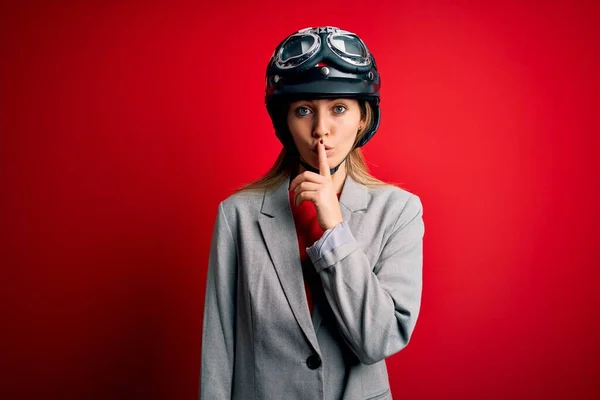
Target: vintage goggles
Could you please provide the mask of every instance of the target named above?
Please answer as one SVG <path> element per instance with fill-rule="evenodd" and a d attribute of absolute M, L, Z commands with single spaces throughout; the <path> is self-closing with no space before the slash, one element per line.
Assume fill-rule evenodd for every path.
<path fill-rule="evenodd" d="M 356 34 L 334 27 L 305 28 L 287 38 L 279 47 L 273 56 L 275 66 L 282 71 L 297 69 L 304 70 L 322 61 L 330 61 L 349 72 L 368 71 L 373 67 L 370 53 L 364 43 Z"/>

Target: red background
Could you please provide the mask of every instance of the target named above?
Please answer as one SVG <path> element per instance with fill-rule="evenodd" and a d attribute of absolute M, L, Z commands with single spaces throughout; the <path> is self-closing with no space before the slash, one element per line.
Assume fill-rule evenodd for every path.
<path fill-rule="evenodd" d="M 598 111 L 600 88 L 599 2 L 492 3 L 339 1 L 335 2 L 212 2 L 193 5 L 164 2 L 83 2 L 21 3 L 0 8 L 0 65 L 1 291 L 0 398 L 193 399 L 198 389 L 202 313 L 209 242 L 218 203 L 240 185 L 259 176 L 270 166 L 280 148 L 263 105 L 264 69 L 275 46 L 286 34 L 309 25 L 330 24 L 359 33 L 376 56 L 382 76 L 382 126 L 364 151 L 375 175 L 421 195 L 426 225 L 423 304 L 411 345 L 388 361 L 394 397 L 409 399 L 600 399 L 599 288 L 600 251 L 598 158 L 600 154 Z"/>

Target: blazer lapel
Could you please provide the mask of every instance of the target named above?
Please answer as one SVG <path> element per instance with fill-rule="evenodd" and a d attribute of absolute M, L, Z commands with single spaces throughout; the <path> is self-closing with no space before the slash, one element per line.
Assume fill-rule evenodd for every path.
<path fill-rule="evenodd" d="M 315 350 L 319 351 L 318 343 L 306 301 L 306 296 L 304 290 L 303 277 L 297 238 L 293 217 L 289 201 L 289 179 L 272 191 L 266 190 L 264 197 L 261 212 L 258 222 L 281 285 L 296 320 L 304 334 Z"/>
<path fill-rule="evenodd" d="M 363 211 L 367 209 L 368 201 L 368 188 L 364 185 L 358 183 L 349 176 L 346 177 L 340 198 L 340 201 L 343 219 L 348 222 L 352 232 L 357 232 L 360 227 L 362 219 L 356 219 L 355 216 L 357 211 Z"/>

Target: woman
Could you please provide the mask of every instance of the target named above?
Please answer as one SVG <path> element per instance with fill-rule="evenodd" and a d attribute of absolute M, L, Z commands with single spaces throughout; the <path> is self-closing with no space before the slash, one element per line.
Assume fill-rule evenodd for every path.
<path fill-rule="evenodd" d="M 403 349 L 408 343 L 419 314 L 422 282 L 422 240 L 424 232 L 421 203 L 418 197 L 404 190 L 377 180 L 369 175 L 359 148 L 369 141 L 377 130 L 380 118 L 379 99 L 380 80 L 374 58 L 357 35 L 333 27 L 306 28 L 286 38 L 276 49 L 267 68 L 266 105 L 283 148 L 272 169 L 262 178 L 250 184 L 221 203 L 214 229 L 209 264 L 203 330 L 202 363 L 200 399 L 391 399 L 385 358 Z"/>

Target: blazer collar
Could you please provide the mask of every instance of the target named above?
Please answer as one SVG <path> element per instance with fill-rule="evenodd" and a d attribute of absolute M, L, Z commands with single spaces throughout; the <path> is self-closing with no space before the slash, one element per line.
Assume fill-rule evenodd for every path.
<path fill-rule="evenodd" d="M 364 185 L 360 184 L 354 180 L 349 176 L 347 176 L 344 184 L 340 198 L 340 203 L 345 207 L 351 212 L 353 212 L 367 209 L 368 201 L 368 188 Z"/>
<path fill-rule="evenodd" d="M 351 213 L 366 209 L 368 202 L 368 187 L 357 182 L 348 175 L 345 180 L 340 198 L 340 204 L 343 206 L 342 211 L 345 217 L 346 217 L 344 208 Z M 273 217 L 290 208 L 288 193 L 288 188 L 292 178 L 287 179 L 275 189 L 265 190 L 261 209 L 261 213 Z"/>

